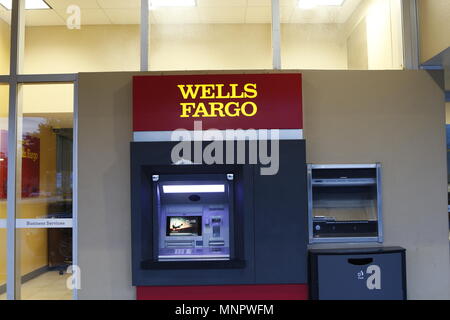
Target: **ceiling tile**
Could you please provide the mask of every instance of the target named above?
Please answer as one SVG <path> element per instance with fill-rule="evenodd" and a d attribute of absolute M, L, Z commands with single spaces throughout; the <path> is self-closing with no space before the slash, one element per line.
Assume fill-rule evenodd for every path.
<path fill-rule="evenodd" d="M 33 26 L 54 25 L 64 25 L 65 23 L 64 19 L 59 16 L 54 10 L 25 10 L 25 22 L 26 26 Z"/>
<path fill-rule="evenodd" d="M 137 9 L 103 9 L 106 14 L 109 18 L 113 24 L 139 24 L 140 22 L 140 9 L 136 8 Z"/>
<path fill-rule="evenodd" d="M 111 24 L 111 21 L 102 9 L 83 9 L 81 13 L 81 25 L 95 25 L 100 24 L 102 25 L 107 24 Z"/>
<path fill-rule="evenodd" d="M 197 8 L 158 8 L 152 11 L 152 13 L 155 18 L 156 23 L 161 24 L 196 24 L 200 23 L 200 17 L 199 12 Z"/>
<path fill-rule="evenodd" d="M 197 0 L 198 6 L 199 7 L 237 7 L 243 7 L 247 6 L 247 0 Z"/>
<path fill-rule="evenodd" d="M 246 18 L 245 22 L 248 23 L 271 23 L 271 7 L 265 6 L 261 6 L 255 7 L 257 6 L 253 7 L 248 7 L 246 13 Z"/>
<path fill-rule="evenodd" d="M 335 10 L 331 10 L 328 8 L 321 8 L 321 10 L 307 10 L 295 9 L 290 19 L 290 23 L 337 23 L 337 16 L 338 12 Z"/>
<path fill-rule="evenodd" d="M 215 7 L 203 8 L 199 7 L 198 9 L 200 13 L 200 22 L 203 23 L 245 23 L 245 17 L 246 7 Z"/>
<path fill-rule="evenodd" d="M 11 11 L 5 9 L 4 7 L 0 6 L 0 19 L 1 19 L 9 24 L 10 24 L 11 15 Z"/>
<path fill-rule="evenodd" d="M 219 23 L 270 23 L 271 17 L 271 0 L 198 0 L 198 7 L 183 7 L 159 8 L 151 11 L 150 18 L 152 23 L 170 24 Z M 92 25 L 113 23 L 118 24 L 140 24 L 140 0 L 46 0 L 53 10 L 43 10 L 27 11 L 27 25 L 63 25 L 68 14 L 66 9 L 71 5 L 78 5 L 81 9 L 82 24 Z M 309 10 L 303 10 L 297 7 L 298 0 L 280 0 L 281 23 L 344 23 L 352 14 L 362 0 L 345 0 L 343 7 L 319 7 Z M 0 19 L 10 22 L 10 12 L 0 9 Z"/>
<path fill-rule="evenodd" d="M 81 9 L 81 24 L 83 25 L 110 24 L 111 22 L 106 14 L 104 13 L 103 9 L 97 8 L 85 8 Z M 54 11 L 59 14 L 59 16 L 63 18 L 63 20 L 65 20 L 73 13 L 67 13 L 66 8 L 55 8 Z"/>
<path fill-rule="evenodd" d="M 346 0 L 342 6 L 321 6 L 310 9 L 305 10 L 300 8 L 294 8 L 293 13 L 289 21 L 289 22 L 294 23 L 345 23 L 354 11 L 359 4 L 360 4 L 361 0 Z"/>
<path fill-rule="evenodd" d="M 11 22 L 11 16 L 10 11 L 4 10 L 0 10 L 0 19 L 1 19 L 7 23 L 10 24 Z"/>
<path fill-rule="evenodd" d="M 78 6 L 82 9 L 86 8 L 90 9 L 95 8 L 99 8 L 97 1 L 93 0 L 46 0 L 46 1 L 52 8 L 66 11 L 69 6 L 74 5 Z"/>
<path fill-rule="evenodd" d="M 342 9 L 339 16 L 339 22 L 341 23 L 345 23 L 351 16 L 355 11 L 362 1 L 363 0 L 346 0 L 343 5 Z"/>
<path fill-rule="evenodd" d="M 103 8 L 117 9 L 120 8 L 126 8 L 130 9 L 131 8 L 140 8 L 140 0 L 97 0 L 98 4 Z"/>

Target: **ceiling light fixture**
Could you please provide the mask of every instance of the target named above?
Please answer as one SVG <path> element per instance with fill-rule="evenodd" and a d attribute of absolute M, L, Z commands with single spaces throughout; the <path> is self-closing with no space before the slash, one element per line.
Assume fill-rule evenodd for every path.
<path fill-rule="evenodd" d="M 314 8 L 318 6 L 342 6 L 345 0 L 299 0 L 298 3 L 298 7 L 302 9 L 310 9 Z"/>
<path fill-rule="evenodd" d="M 30 10 L 48 9 L 52 8 L 43 0 L 25 0 L 25 9 Z M 8 10 L 12 10 L 12 0 L 0 0 L 0 4 Z"/>
<path fill-rule="evenodd" d="M 197 5 L 196 0 L 150 0 L 149 5 L 150 10 L 155 8 L 162 7 L 194 7 Z"/>

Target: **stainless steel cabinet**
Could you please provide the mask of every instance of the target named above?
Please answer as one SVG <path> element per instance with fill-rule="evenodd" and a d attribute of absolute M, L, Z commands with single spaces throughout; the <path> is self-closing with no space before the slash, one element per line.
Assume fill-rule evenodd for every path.
<path fill-rule="evenodd" d="M 309 235 L 310 243 L 327 242 L 383 242 L 382 224 L 381 164 L 321 165 L 310 164 L 308 168 L 309 225 Z"/>

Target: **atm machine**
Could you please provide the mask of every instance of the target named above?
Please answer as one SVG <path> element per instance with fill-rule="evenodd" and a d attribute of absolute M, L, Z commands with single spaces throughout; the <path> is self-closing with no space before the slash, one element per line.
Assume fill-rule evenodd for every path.
<path fill-rule="evenodd" d="M 233 174 L 218 174 L 214 175 L 153 175 L 152 180 L 155 184 L 154 193 L 154 201 L 156 208 L 159 230 L 158 261 L 207 261 L 230 260 L 230 220 L 233 216 Z"/>
<path fill-rule="evenodd" d="M 225 299 L 266 299 L 275 298 L 298 299 L 307 297 L 307 260 L 308 226 L 306 150 L 301 129 L 301 76 L 297 74 L 244 74 L 240 75 L 140 76 L 134 78 L 134 138 L 130 145 L 131 180 L 132 284 L 137 287 L 137 299 L 209 299 L 212 295 Z M 280 129 L 275 144 L 268 143 L 264 151 L 258 140 L 256 153 L 277 154 L 277 173 L 269 175 L 260 174 L 268 163 L 250 161 L 254 139 L 228 140 L 223 143 L 223 152 L 214 163 L 197 162 L 192 158 L 173 158 L 173 152 L 179 142 L 171 140 L 170 133 L 179 128 L 185 128 L 188 135 L 192 133 L 194 118 L 180 117 L 180 102 L 184 104 L 189 95 L 180 95 L 179 87 L 215 83 L 217 88 L 236 87 L 258 88 L 258 95 L 236 95 L 240 105 L 252 105 L 259 107 L 255 117 L 201 118 L 204 131 L 214 127 L 220 130 L 253 128 L 260 129 Z M 192 148 L 204 154 L 210 147 L 211 141 L 193 139 Z M 212 100 L 197 98 L 192 104 L 207 104 Z M 244 150 L 245 161 L 239 158 L 238 150 Z M 228 99 L 233 106 L 239 103 Z"/>
<path fill-rule="evenodd" d="M 261 164 L 211 165 L 172 165 L 169 152 L 176 143 L 170 142 L 132 142 L 131 147 L 132 250 L 133 264 L 133 283 L 140 290 L 150 290 L 154 286 L 255 285 L 307 285 L 307 249 L 308 235 L 305 142 L 301 140 L 282 140 L 280 144 L 280 168 L 278 174 L 269 176 L 260 175 Z"/>

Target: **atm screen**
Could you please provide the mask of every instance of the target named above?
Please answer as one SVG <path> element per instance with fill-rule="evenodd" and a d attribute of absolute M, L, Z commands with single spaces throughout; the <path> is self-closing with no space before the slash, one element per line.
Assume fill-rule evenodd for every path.
<path fill-rule="evenodd" d="M 202 236 L 202 216 L 167 216 L 167 229 L 166 236 Z"/>

